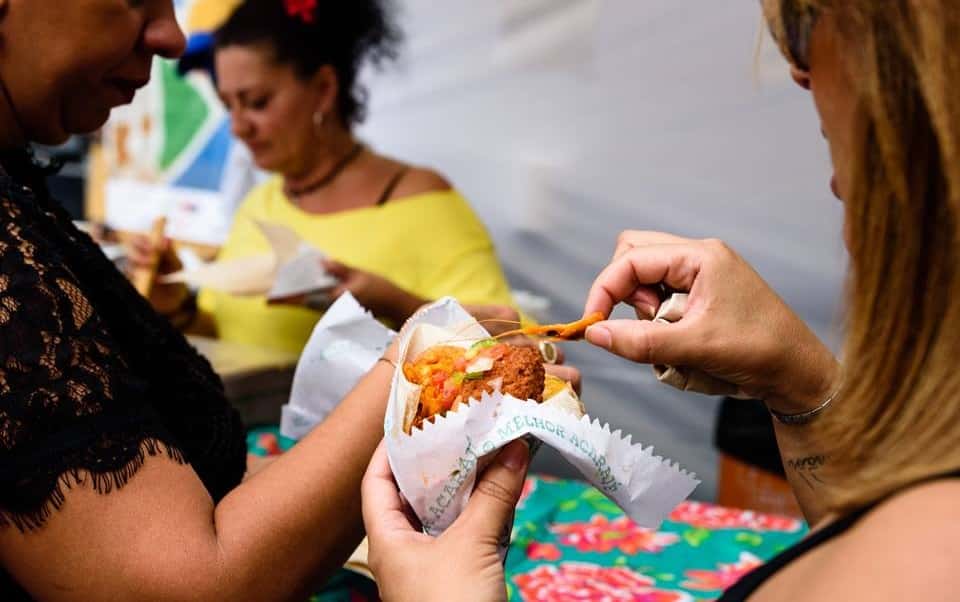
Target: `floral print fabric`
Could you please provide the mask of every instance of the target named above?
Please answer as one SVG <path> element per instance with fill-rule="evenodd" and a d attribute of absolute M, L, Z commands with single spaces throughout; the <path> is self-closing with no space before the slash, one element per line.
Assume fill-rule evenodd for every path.
<path fill-rule="evenodd" d="M 537 602 L 701 602 L 714 600 L 749 571 L 800 540 L 808 530 L 801 520 L 718 506 L 700 502 L 685 502 L 679 505 L 657 531 L 641 528 L 625 517 L 618 507 L 597 490 L 581 482 L 533 476 L 526 480 L 517 511 L 512 540 L 505 567 L 510 601 Z M 374 600 L 376 596 L 341 578 L 313 599 L 325 602 Z M 247 438 L 251 452 L 266 455 L 283 452 L 295 442 L 278 436 L 274 430 L 252 432 Z"/>
<path fill-rule="evenodd" d="M 511 548 L 506 562 L 507 584 L 511 600 L 565 602 L 698 602 L 716 599 L 739 578 L 802 538 L 808 532 L 804 523 L 796 519 L 722 507 L 700 502 L 686 502 L 678 506 L 658 531 L 641 528 L 625 517 L 618 507 L 592 487 L 579 482 L 531 476 L 526 483 L 516 517 Z"/>

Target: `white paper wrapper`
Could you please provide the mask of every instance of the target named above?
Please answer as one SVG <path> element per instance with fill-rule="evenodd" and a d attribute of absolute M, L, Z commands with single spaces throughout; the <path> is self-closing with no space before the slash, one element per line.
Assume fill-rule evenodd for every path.
<path fill-rule="evenodd" d="M 281 434 L 299 440 L 329 414 L 384 353 L 395 333 L 383 325 L 361 306 L 350 293 L 345 293 L 330 307 L 316 326 L 297 364 L 289 403 L 282 407 Z"/>
<path fill-rule="evenodd" d="M 699 483 L 694 476 L 667 460 L 654 456 L 652 448 L 632 443 L 630 438 L 586 416 L 577 417 L 549 403 L 541 404 L 495 393 L 461 406 L 408 435 L 403 428 L 411 397 L 419 395 L 419 387 L 408 382 L 400 369 L 394 377 L 384 425 L 390 463 L 399 487 L 429 534 L 436 535 L 444 531 L 463 510 L 474 485 L 480 458 L 518 438 L 531 435 L 553 447 L 582 472 L 585 478 L 619 505 L 629 517 L 642 526 L 655 528 Z M 438 343 L 468 345 L 474 340 L 489 337 L 486 331 L 451 298 L 441 300 L 418 313 L 401 331 L 401 362 L 412 359 L 423 350 Z"/>
<path fill-rule="evenodd" d="M 212 262 L 194 269 L 184 270 L 162 277 L 160 282 L 169 283 L 181 282 L 196 288 L 209 288 L 237 296 L 266 296 L 269 301 L 332 288 L 338 281 L 324 269 L 321 262 L 327 255 L 305 242 L 292 230 L 283 226 L 259 221 L 255 223 L 270 245 L 270 252 L 243 258 Z"/>

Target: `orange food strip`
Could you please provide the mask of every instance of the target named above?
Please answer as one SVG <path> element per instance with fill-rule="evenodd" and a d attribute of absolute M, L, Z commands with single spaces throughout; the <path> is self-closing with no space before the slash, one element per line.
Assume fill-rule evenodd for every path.
<path fill-rule="evenodd" d="M 599 312 L 595 312 L 577 321 L 564 324 L 557 324 L 527 327 L 504 333 L 498 336 L 502 337 L 518 335 L 548 337 L 563 340 L 578 340 L 583 338 L 588 327 L 599 322 L 604 320 L 605 316 Z"/>

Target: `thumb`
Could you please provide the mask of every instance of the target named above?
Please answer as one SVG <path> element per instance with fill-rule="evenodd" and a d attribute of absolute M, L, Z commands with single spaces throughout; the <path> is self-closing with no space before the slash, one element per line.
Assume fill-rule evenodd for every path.
<path fill-rule="evenodd" d="M 696 365 L 697 346 L 693 341 L 693 337 L 680 323 L 676 324 L 636 320 L 608 320 L 591 326 L 586 332 L 586 341 L 620 356 L 638 363 L 680 365 Z"/>
<path fill-rule="evenodd" d="M 464 511 L 459 520 L 461 527 L 476 537 L 498 542 L 512 520 L 514 510 L 520 496 L 530 458 L 529 445 L 523 440 L 516 440 L 507 445 L 497 456 L 495 460 L 480 477 Z"/>

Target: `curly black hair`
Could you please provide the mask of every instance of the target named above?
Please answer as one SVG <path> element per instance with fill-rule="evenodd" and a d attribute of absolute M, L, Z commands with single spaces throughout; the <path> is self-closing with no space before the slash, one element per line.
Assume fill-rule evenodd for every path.
<path fill-rule="evenodd" d="M 368 90 L 357 80 L 360 69 L 367 60 L 378 68 L 398 57 L 403 36 L 395 21 L 395 8 L 391 0 L 245 0 L 215 34 L 215 48 L 220 49 L 231 46 L 266 45 L 273 51 L 273 59 L 279 63 L 292 66 L 299 78 L 308 79 L 326 64 L 336 71 L 341 91 L 338 99 L 339 116 L 348 127 L 362 122 L 366 116 Z"/>

